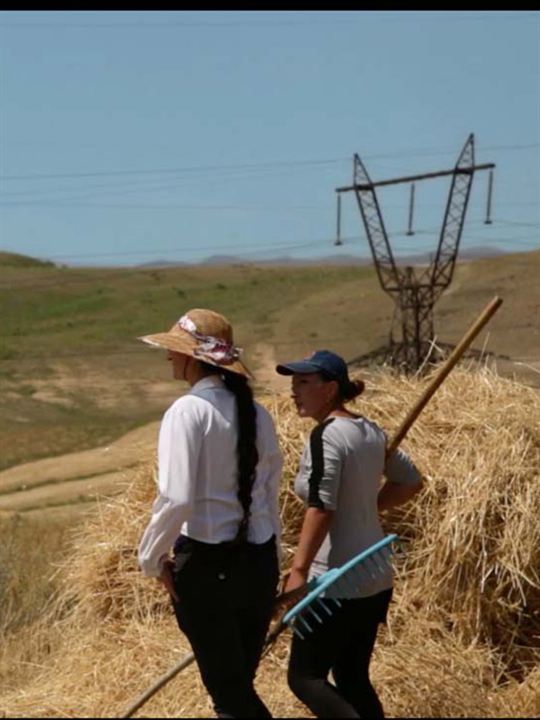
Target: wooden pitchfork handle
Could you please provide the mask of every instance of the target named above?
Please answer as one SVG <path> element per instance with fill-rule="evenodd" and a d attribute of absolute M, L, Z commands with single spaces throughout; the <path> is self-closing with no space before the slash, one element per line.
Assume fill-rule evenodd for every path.
<path fill-rule="evenodd" d="M 465 351 L 503 302 L 502 298 L 496 296 L 487 306 L 454 349 L 438 373 L 420 397 L 401 424 L 387 448 L 387 457 L 395 451 L 429 400 L 462 356 Z M 194 653 L 189 653 L 171 669 L 164 674 L 129 706 L 120 718 L 129 718 L 149 699 L 170 680 L 194 661 Z M 267 636 L 263 652 L 267 651 L 286 626 L 279 619 Z M 276 599 L 276 604 L 283 600 L 289 593 L 280 595 Z M 301 595 L 304 588 L 299 588 L 290 595 Z M 280 617 L 284 617 L 284 611 Z"/>
<path fill-rule="evenodd" d="M 410 411 L 401 424 L 387 448 L 387 457 L 395 451 L 429 400 L 462 356 L 473 340 L 478 334 L 498 309 L 503 302 L 502 298 L 495 296 L 491 302 L 487 305 L 481 314 L 469 329 L 447 359 L 443 366 Z"/>
<path fill-rule="evenodd" d="M 128 707 L 120 718 L 129 718 L 157 692 L 168 682 L 180 672 L 193 662 L 195 658 L 193 652 L 192 652 L 185 655 L 183 659 L 165 673 L 151 686 L 143 693 Z"/>

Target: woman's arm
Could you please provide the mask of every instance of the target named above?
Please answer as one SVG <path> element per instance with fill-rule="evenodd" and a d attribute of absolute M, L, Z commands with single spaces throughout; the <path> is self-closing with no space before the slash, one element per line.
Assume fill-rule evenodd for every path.
<path fill-rule="evenodd" d="M 379 492 L 377 502 L 379 512 L 404 504 L 415 495 L 418 493 L 422 486 L 421 482 L 415 485 L 406 485 L 400 484 L 387 480 Z"/>
<path fill-rule="evenodd" d="M 418 493 L 422 487 L 423 480 L 419 471 L 406 453 L 398 448 L 387 460 L 384 473 L 386 477 L 386 481 L 379 492 L 377 502 L 379 512 L 387 510 L 405 503 Z"/>
<path fill-rule="evenodd" d="M 333 510 L 321 509 L 317 507 L 308 507 L 305 514 L 298 544 L 287 581 L 284 588 L 284 592 L 289 592 L 298 588 L 306 583 L 310 566 L 325 537 L 329 530 L 334 514 Z"/>
<path fill-rule="evenodd" d="M 258 442 L 260 442 L 265 456 L 266 490 L 267 506 L 269 511 L 276 542 L 276 548 L 280 566 L 284 555 L 281 544 L 282 528 L 279 497 L 282 478 L 283 458 L 273 419 L 269 413 L 262 407 L 258 406 L 259 419 L 258 432 Z"/>
<path fill-rule="evenodd" d="M 164 569 L 164 563 L 184 521 L 188 520 L 191 514 L 194 502 L 197 468 L 202 435 L 194 408 L 189 408 L 188 400 L 181 403 L 175 403 L 164 416 L 161 424 L 158 442 L 158 492 L 152 508 L 152 515 L 139 544 L 138 557 L 140 567 L 144 575 L 151 577 L 160 577 Z"/>
<path fill-rule="evenodd" d="M 268 494 L 268 500 L 273 528 L 275 536 L 277 556 L 280 566 L 283 558 L 283 551 L 281 542 L 282 530 L 282 526 L 280 514 L 280 508 L 279 497 L 282 474 L 283 460 L 279 450 L 271 459 L 270 476 L 267 490 Z"/>
<path fill-rule="evenodd" d="M 159 578 L 163 572 L 165 562 L 169 556 L 169 551 L 178 536 L 181 523 L 187 515 L 188 506 L 183 507 L 158 494 L 153 504 L 151 517 L 144 531 L 138 547 L 138 557 L 139 567 L 145 576 Z"/>

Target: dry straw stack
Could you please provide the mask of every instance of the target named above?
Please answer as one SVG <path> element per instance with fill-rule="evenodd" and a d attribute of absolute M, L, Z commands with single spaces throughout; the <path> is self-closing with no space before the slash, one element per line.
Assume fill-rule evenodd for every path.
<path fill-rule="evenodd" d="M 397 565 L 395 599 L 374 658 L 373 677 L 389 715 L 416 717 L 536 717 L 540 710 L 540 492 L 540 403 L 537 391 L 501 378 L 486 367 L 479 369 L 455 368 L 408 433 L 404 445 L 426 476 L 425 488 L 411 506 L 384 518 L 385 529 L 407 539 L 408 553 Z M 190 650 L 179 634 L 162 591 L 155 583 L 144 579 L 137 570 L 135 552 L 155 492 L 153 464 L 151 460 L 122 495 L 103 503 L 77 540 L 73 554 L 61 570 L 61 589 L 39 624 L 25 637 L 25 653 L 11 646 L 11 658 L 36 662 L 25 683 L 0 696 L 0 708 L 8 715 L 117 717 L 137 695 Z M 287 397 L 268 397 L 263 400 L 276 419 L 285 458 L 285 475 L 281 498 L 286 549 L 293 548 L 303 510 L 291 490 L 299 452 L 311 425 L 298 419 Z M 391 435 L 429 380 L 408 380 L 381 373 L 371 377 L 366 394 L 358 400 L 356 410 L 378 421 Z M 193 664 L 149 701 L 140 714 L 146 716 L 207 717 L 213 714 Z M 259 668 L 258 688 L 276 716 L 305 717 L 307 713 L 285 686 L 288 638 L 283 634 Z"/>

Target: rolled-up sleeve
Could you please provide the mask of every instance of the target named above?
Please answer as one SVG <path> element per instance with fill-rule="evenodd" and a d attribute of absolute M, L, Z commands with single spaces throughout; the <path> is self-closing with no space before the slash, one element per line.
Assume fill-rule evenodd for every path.
<path fill-rule="evenodd" d="M 420 484 L 422 480 L 420 473 L 408 455 L 402 450 L 398 448 L 387 460 L 384 474 L 389 481 L 396 484 L 414 486 Z"/>
<path fill-rule="evenodd" d="M 141 539 L 138 550 L 138 562 L 143 574 L 148 577 L 159 577 L 163 569 L 163 562 L 168 556 L 169 551 L 179 533 L 179 518 L 181 514 L 179 506 L 159 494 L 152 505 L 152 515 Z"/>
<path fill-rule="evenodd" d="M 194 408 L 187 397 L 179 400 L 165 413 L 160 428 L 158 444 L 158 494 L 153 504 L 151 518 L 142 536 L 138 550 L 138 563 L 144 575 L 150 577 L 161 576 L 163 563 L 180 531 L 182 525 L 190 516 L 194 503 L 195 483 L 203 433 Z"/>

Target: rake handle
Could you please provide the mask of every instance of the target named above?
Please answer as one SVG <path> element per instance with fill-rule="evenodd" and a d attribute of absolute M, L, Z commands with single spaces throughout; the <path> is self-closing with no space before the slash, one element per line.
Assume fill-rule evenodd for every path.
<path fill-rule="evenodd" d="M 392 439 L 387 449 L 387 457 L 391 455 L 397 448 L 429 400 L 462 356 L 470 344 L 498 309 L 503 302 L 502 298 L 496 296 L 485 308 L 481 314 L 464 335 L 433 380 L 420 397 L 403 421 Z"/>
<path fill-rule="evenodd" d="M 180 672 L 191 664 L 195 659 L 194 653 L 190 652 L 168 671 L 161 676 L 158 680 L 136 699 L 124 712 L 119 718 L 125 719 L 129 718 L 157 692 Z M 272 630 L 268 634 L 264 643 L 263 654 L 267 651 L 286 627 L 286 624 L 282 623 L 280 619 Z"/>
<path fill-rule="evenodd" d="M 137 698 L 126 710 L 119 718 L 129 718 L 159 690 L 174 677 L 193 662 L 195 658 L 194 653 L 189 653 L 180 661 L 168 671 L 161 676 L 156 682 Z"/>

